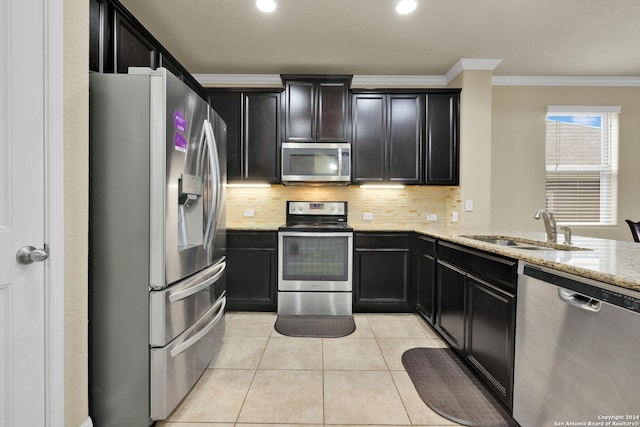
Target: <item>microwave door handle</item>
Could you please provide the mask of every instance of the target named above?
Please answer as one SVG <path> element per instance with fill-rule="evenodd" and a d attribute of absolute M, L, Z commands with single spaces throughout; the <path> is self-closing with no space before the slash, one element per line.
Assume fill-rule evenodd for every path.
<path fill-rule="evenodd" d="M 338 148 L 338 177 L 342 177 L 342 149 L 340 148 Z"/>

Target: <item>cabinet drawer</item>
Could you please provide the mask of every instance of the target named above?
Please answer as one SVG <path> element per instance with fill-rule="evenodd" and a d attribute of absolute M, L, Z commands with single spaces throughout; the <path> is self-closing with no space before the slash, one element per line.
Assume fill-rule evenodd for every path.
<path fill-rule="evenodd" d="M 446 261 L 478 277 L 486 280 L 494 284 L 510 291 L 514 291 L 516 287 L 517 273 L 517 261 L 512 259 L 468 248 L 447 242 L 438 241 L 437 246 L 437 250 L 438 258 Z"/>
<path fill-rule="evenodd" d="M 277 232 L 273 231 L 228 231 L 226 240 L 228 248 L 261 248 L 272 249 L 276 248 L 277 236 Z"/>
<path fill-rule="evenodd" d="M 418 234 L 415 240 L 415 248 L 419 253 L 428 255 L 435 256 L 436 248 L 436 240 L 437 239 Z"/>
<path fill-rule="evenodd" d="M 409 233 L 396 233 L 375 232 L 371 233 L 355 233 L 355 245 L 356 249 L 400 249 L 409 250 Z"/>

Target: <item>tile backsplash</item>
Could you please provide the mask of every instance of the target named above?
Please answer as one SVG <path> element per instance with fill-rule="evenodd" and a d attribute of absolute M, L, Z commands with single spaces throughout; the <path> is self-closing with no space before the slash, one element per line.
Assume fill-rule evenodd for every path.
<path fill-rule="evenodd" d="M 276 227 L 285 223 L 286 200 L 323 201 L 348 201 L 348 221 L 350 225 L 361 228 L 384 229 L 391 226 L 395 229 L 406 226 L 437 227 L 458 227 L 459 223 L 451 223 L 451 211 L 461 211 L 461 196 L 460 187 L 442 187 L 408 186 L 402 189 L 364 189 L 357 186 L 322 186 L 324 187 L 275 185 L 269 188 L 227 188 L 227 228 L 246 228 L 272 226 Z M 373 213 L 373 220 L 363 220 L 363 213 Z M 437 221 L 427 221 L 427 214 L 437 214 Z M 245 211 L 252 211 L 253 216 L 245 216 Z"/>

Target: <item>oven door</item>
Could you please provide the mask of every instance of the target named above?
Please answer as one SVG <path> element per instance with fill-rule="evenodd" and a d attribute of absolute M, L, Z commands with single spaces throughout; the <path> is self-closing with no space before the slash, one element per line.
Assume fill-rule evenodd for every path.
<path fill-rule="evenodd" d="M 278 291 L 319 291 L 350 292 L 352 288 L 353 232 L 297 232 L 279 231 L 279 270 Z"/>

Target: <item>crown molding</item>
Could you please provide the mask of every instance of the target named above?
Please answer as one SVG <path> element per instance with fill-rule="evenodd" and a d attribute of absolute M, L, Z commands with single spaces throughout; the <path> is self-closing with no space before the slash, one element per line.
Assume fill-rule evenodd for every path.
<path fill-rule="evenodd" d="M 413 87 L 430 86 L 445 86 L 449 83 L 445 80 L 445 76 L 429 75 L 422 76 L 420 75 L 354 75 L 352 81 L 351 87 L 355 87 L 364 88 L 368 87 L 401 86 Z"/>
<path fill-rule="evenodd" d="M 282 87 L 282 82 L 279 74 L 193 74 L 194 78 L 202 85 L 206 87 L 211 86 L 239 86 L 248 87 L 269 86 Z"/>
<path fill-rule="evenodd" d="M 444 75 L 354 75 L 352 81 L 352 87 L 364 88 L 371 87 L 421 87 L 446 86 L 462 72 L 467 70 L 480 71 L 492 71 L 503 61 L 500 59 L 462 58 Z M 560 76 L 492 76 L 492 86 L 551 86 L 640 87 L 640 77 Z M 275 87 L 282 88 L 282 82 L 279 74 L 193 74 L 197 81 L 205 87 Z"/>
<path fill-rule="evenodd" d="M 587 86 L 610 87 L 614 86 L 623 87 L 635 87 L 640 86 L 640 77 L 596 77 L 574 76 L 492 76 L 492 86 Z"/>
<path fill-rule="evenodd" d="M 454 79 L 463 71 L 467 70 L 484 71 L 493 71 L 502 61 L 502 59 L 476 58 L 462 58 L 444 75 L 448 84 Z"/>

